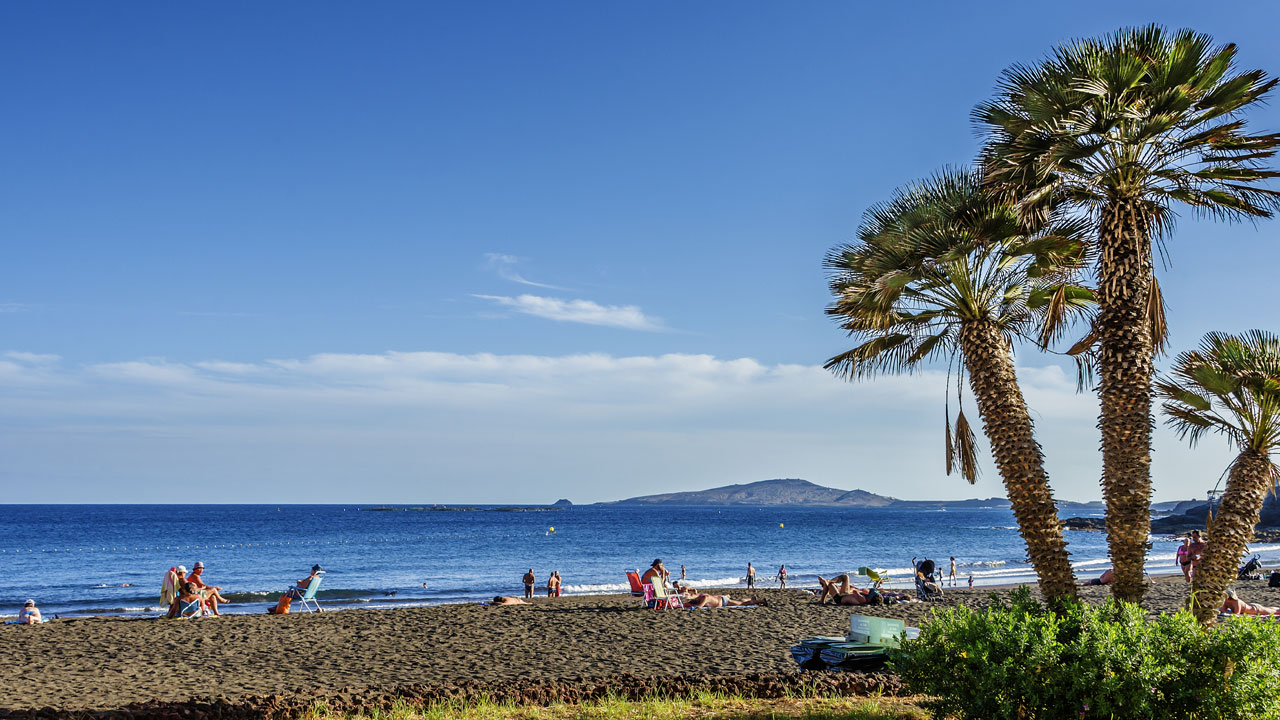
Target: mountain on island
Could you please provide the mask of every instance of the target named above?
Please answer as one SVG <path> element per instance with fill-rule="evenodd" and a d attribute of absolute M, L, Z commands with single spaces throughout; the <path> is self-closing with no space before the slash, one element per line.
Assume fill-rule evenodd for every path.
<path fill-rule="evenodd" d="M 862 490 L 846 490 L 824 487 L 802 479 L 775 479 L 727 486 L 700 491 L 670 493 L 629 498 L 612 504 L 645 505 L 733 505 L 778 506 L 886 507 L 902 502 L 893 498 L 879 495 Z"/>

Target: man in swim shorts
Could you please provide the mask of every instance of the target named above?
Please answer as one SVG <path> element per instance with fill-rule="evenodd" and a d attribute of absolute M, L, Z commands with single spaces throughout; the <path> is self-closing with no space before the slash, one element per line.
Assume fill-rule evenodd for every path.
<path fill-rule="evenodd" d="M 532 599 L 534 592 L 534 587 L 536 580 L 532 567 L 528 572 L 522 577 L 525 588 L 525 593 L 524 597 L 527 599 Z"/>
<path fill-rule="evenodd" d="M 1226 597 L 1223 604 L 1218 612 L 1246 615 L 1260 615 L 1275 616 L 1280 614 L 1280 608 L 1267 606 L 1256 603 L 1247 603 L 1240 600 L 1234 590 L 1230 589 L 1225 592 Z"/>

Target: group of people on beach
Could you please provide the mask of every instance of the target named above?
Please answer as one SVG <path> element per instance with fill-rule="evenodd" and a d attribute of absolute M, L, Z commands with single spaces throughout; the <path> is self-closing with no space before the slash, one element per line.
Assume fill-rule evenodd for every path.
<path fill-rule="evenodd" d="M 787 585 L 788 572 L 785 564 L 781 565 L 777 574 L 773 578 L 778 584 L 780 589 L 785 589 Z M 756 586 L 756 572 L 752 562 L 748 562 L 746 580 L 746 585 L 747 589 L 754 589 Z M 684 567 L 682 564 L 681 569 L 682 575 L 681 579 L 684 580 Z"/>
<path fill-rule="evenodd" d="M 221 586 L 210 586 L 203 580 L 204 564 L 200 561 L 196 561 L 189 575 L 185 566 L 181 565 L 170 568 L 162 585 L 161 603 L 169 605 L 168 618 L 178 617 L 184 607 L 198 609 L 202 614 L 219 615 L 219 605 L 231 602 L 221 595 Z"/>
<path fill-rule="evenodd" d="M 1190 537 L 1183 539 L 1183 543 L 1178 549 L 1175 556 L 1175 561 L 1181 568 L 1186 582 L 1191 583 L 1195 573 L 1207 548 L 1207 542 L 1203 539 L 1199 530 L 1193 530 Z"/>
<path fill-rule="evenodd" d="M 555 569 L 548 577 L 546 587 L 547 597 L 560 597 L 562 581 L 559 571 Z M 537 581 L 533 568 L 530 568 L 526 574 L 521 578 L 524 586 L 524 599 L 531 599 L 534 595 L 534 589 Z"/>

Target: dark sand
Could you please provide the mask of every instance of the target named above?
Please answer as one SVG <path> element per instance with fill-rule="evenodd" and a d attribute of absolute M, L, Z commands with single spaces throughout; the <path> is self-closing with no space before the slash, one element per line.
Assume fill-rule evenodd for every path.
<path fill-rule="evenodd" d="M 920 626 L 935 607 L 962 603 L 975 607 L 988 606 L 992 588 L 948 590 L 945 601 L 866 608 L 820 606 L 798 591 L 763 590 L 756 594 L 769 600 L 770 607 L 722 610 L 648 611 L 625 595 L 540 599 L 530 606 L 484 608 L 474 604 L 391 610 L 362 610 L 282 616 L 244 615 L 188 620 L 101 618 L 54 621 L 41 626 L 0 626 L 0 710 L 51 707 L 67 710 L 119 708 L 129 703 L 156 700 L 181 702 L 197 696 L 232 699 L 245 695 L 304 694 L 323 688 L 378 688 L 417 683 L 436 684 L 475 681 L 497 685 L 521 680 L 578 682 L 622 674 L 663 677 L 694 673 L 721 675 L 796 673 L 788 648 L 804 636 L 845 634 L 852 613 L 897 617 Z M 1152 611 L 1173 611 L 1184 603 L 1186 585 L 1180 576 L 1159 579 L 1143 604 Z M 1280 605 L 1280 590 L 1268 589 L 1264 580 L 1236 584 L 1244 600 Z M 1108 597 L 1107 587 L 1084 588 L 1090 601 Z M 741 589 L 726 593 L 743 598 Z"/>

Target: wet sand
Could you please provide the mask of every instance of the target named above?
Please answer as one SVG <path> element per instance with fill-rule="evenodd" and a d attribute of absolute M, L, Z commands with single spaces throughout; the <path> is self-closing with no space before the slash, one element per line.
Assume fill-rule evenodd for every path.
<path fill-rule="evenodd" d="M 808 595 L 789 589 L 756 591 L 770 606 L 744 609 L 648 611 L 626 595 L 541 598 L 529 606 L 487 607 L 471 604 L 388 610 L 362 610 L 282 616 L 237 615 L 191 620 L 96 618 L 55 621 L 39 626 L 0 626 L 0 710 L 52 707 L 63 711 L 119 708 L 135 702 L 181 702 L 196 697 L 234 699 L 249 695 L 306 695 L 325 688 L 377 688 L 417 684 L 551 682 L 581 683 L 624 674 L 648 678 L 687 675 L 796 674 L 788 649 L 800 637 L 845 634 L 852 613 L 902 618 L 910 625 L 924 624 L 935 607 L 957 604 L 985 607 L 993 593 L 1006 596 L 1009 589 L 954 589 L 940 602 L 861 608 L 816 605 Z M 1177 610 L 1185 601 L 1186 586 L 1180 576 L 1159 578 L 1143 604 L 1154 612 Z M 1280 605 L 1280 590 L 1267 588 L 1264 580 L 1236 584 L 1244 600 Z M 1085 598 L 1098 602 L 1109 595 L 1106 587 L 1083 588 Z M 726 590 L 733 597 L 743 597 L 742 590 Z"/>

